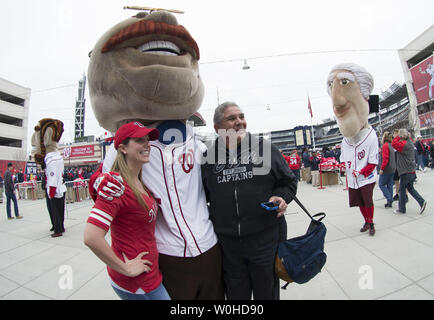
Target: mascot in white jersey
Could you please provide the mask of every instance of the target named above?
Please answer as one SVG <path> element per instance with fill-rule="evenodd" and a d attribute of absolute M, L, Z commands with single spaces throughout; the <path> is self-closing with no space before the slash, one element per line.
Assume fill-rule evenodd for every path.
<path fill-rule="evenodd" d="M 368 231 L 372 237 L 375 233 L 373 218 L 374 213 L 373 192 L 377 177 L 376 167 L 378 163 L 378 139 L 374 128 L 369 125 L 368 118 L 370 107 L 377 108 L 370 99 L 375 100 L 370 95 L 373 89 L 374 82 L 370 73 L 361 66 L 351 63 L 345 63 L 334 66 L 329 74 L 327 82 L 328 92 L 332 99 L 333 109 L 340 131 L 344 137 L 341 146 L 340 162 L 345 164 L 349 190 L 349 207 L 359 207 L 365 222 L 360 232 Z"/>
<path fill-rule="evenodd" d="M 45 118 L 38 121 L 31 139 L 33 149 L 32 152 L 36 163 L 40 165 L 44 171 L 43 184 L 46 191 L 46 201 L 52 227 L 50 231 L 55 231 L 50 237 L 61 237 L 65 231 L 64 224 L 65 198 L 66 188 L 63 181 L 64 165 L 63 157 L 58 150 L 57 144 L 60 140 L 64 130 L 64 125 L 62 121 L 55 119 Z"/>

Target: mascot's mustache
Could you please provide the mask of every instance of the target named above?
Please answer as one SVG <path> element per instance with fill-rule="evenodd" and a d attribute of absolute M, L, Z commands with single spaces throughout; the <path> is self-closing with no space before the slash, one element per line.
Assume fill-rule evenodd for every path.
<path fill-rule="evenodd" d="M 132 24 L 121 30 L 110 38 L 104 45 L 100 52 L 104 53 L 111 50 L 117 45 L 129 39 L 135 38 L 140 36 L 149 35 L 167 35 L 175 37 L 181 39 L 186 42 L 189 47 L 193 49 L 197 60 L 201 59 L 198 46 L 196 42 L 189 33 L 183 26 L 179 25 L 172 25 L 162 22 L 155 21 L 149 20 L 141 20 L 133 24 Z"/>

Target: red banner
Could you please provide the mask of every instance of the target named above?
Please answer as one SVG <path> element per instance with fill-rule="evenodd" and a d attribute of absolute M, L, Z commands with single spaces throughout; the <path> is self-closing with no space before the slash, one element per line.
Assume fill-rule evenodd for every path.
<path fill-rule="evenodd" d="M 429 112 L 422 114 L 419 115 L 420 124 L 420 128 L 426 128 L 431 127 L 434 123 L 434 111 L 430 111 L 432 112 Z"/>
<path fill-rule="evenodd" d="M 26 161 L 7 160 L 0 160 L 0 174 L 3 179 L 4 175 L 4 174 L 7 168 L 7 164 L 10 163 L 14 164 L 13 165 L 13 168 L 12 173 L 14 174 L 20 170 L 20 169 L 24 171 L 26 165 Z"/>
<path fill-rule="evenodd" d="M 79 157 L 94 156 L 94 145 L 87 145 L 83 146 L 75 146 L 71 147 L 70 154 L 70 158 Z"/>
<path fill-rule="evenodd" d="M 312 119 L 313 115 L 311 105 L 310 99 L 308 96 L 308 109 L 310 113 Z"/>
<path fill-rule="evenodd" d="M 410 69 L 411 76 L 413 81 L 413 86 L 416 96 L 418 105 L 424 103 L 433 99 L 434 93 L 434 73 L 433 54 L 431 56 L 421 62 Z"/>

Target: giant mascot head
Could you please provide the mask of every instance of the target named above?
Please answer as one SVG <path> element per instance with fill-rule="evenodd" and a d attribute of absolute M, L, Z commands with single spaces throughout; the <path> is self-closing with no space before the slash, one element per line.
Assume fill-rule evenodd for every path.
<path fill-rule="evenodd" d="M 328 92 L 332 99 L 333 109 L 340 131 L 344 137 L 350 138 L 355 136 L 364 128 L 368 127 L 368 116 L 370 112 L 370 106 L 369 102 L 371 91 L 372 93 L 374 83 L 373 78 L 369 72 L 361 66 L 351 63 L 345 63 L 334 66 L 330 72 L 327 81 Z"/>
<path fill-rule="evenodd" d="M 88 75 L 91 101 L 94 113 L 100 125 L 109 131 L 114 132 L 119 126 L 128 121 L 139 120 L 146 125 L 161 120 L 168 120 L 187 119 L 198 110 L 203 100 L 204 90 L 198 67 L 199 50 L 195 41 L 186 29 L 180 25 L 172 14 L 164 11 L 157 11 L 150 14 L 143 12 L 116 25 L 109 30 L 99 39 L 91 53 Z"/>
<path fill-rule="evenodd" d="M 32 154 L 35 160 L 35 162 L 45 168 L 44 161 L 45 155 L 48 153 L 57 151 L 57 144 L 60 140 L 64 131 L 64 126 L 62 121 L 55 119 L 47 118 L 39 120 L 34 129 L 35 130 L 31 138 L 32 150 Z"/>

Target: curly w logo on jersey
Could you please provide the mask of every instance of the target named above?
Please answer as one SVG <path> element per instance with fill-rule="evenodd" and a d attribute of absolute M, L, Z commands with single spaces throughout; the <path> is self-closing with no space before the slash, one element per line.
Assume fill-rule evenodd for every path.
<path fill-rule="evenodd" d="M 193 168 L 194 166 L 194 154 L 192 149 L 190 149 L 185 153 L 181 154 L 178 158 L 179 163 L 180 163 L 182 168 L 184 172 L 188 174 Z"/>
<path fill-rule="evenodd" d="M 357 153 L 358 160 L 362 160 L 365 156 L 365 150 L 363 150 Z"/>

